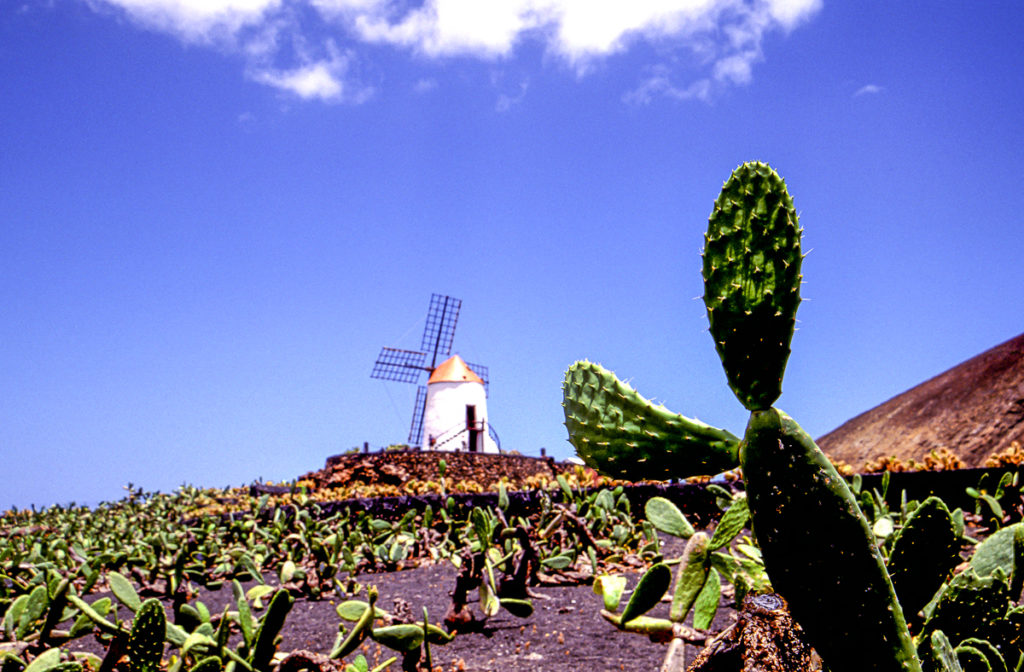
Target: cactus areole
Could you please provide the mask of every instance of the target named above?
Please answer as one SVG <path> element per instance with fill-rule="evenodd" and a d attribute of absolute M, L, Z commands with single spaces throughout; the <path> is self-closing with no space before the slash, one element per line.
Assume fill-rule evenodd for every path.
<path fill-rule="evenodd" d="M 724 185 L 711 213 L 703 255 L 704 298 L 713 339 L 731 389 L 751 414 L 743 441 L 721 430 L 653 406 L 608 371 L 590 362 L 577 362 L 568 371 L 563 390 L 568 437 L 586 463 L 601 472 L 619 477 L 664 479 L 713 474 L 737 466 L 742 466 L 752 524 L 772 586 L 788 603 L 791 611 L 831 672 L 920 672 L 921 666 L 890 579 L 870 529 L 849 488 L 811 438 L 793 419 L 772 407 L 780 395 L 800 298 L 801 234 L 792 200 L 780 175 L 764 163 L 754 162 L 739 166 Z"/>

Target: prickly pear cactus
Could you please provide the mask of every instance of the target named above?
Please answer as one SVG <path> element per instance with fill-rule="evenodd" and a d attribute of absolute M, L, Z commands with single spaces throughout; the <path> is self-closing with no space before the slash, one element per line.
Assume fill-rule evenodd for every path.
<path fill-rule="evenodd" d="M 662 406 L 656 406 L 598 364 L 577 361 L 567 372 L 564 387 L 566 425 L 571 440 L 584 462 L 610 476 L 628 479 L 664 479 L 725 471 L 738 465 L 739 439 L 731 433 L 670 412 Z"/>
<path fill-rule="evenodd" d="M 997 531 L 979 544 L 971 558 L 970 563 L 979 576 L 989 576 L 998 568 L 1010 579 L 1011 598 L 1015 599 L 1019 598 L 1024 584 L 1024 523 L 1018 522 Z"/>
<path fill-rule="evenodd" d="M 934 605 L 930 605 L 929 616 L 923 627 L 923 634 L 928 635 L 937 630 L 943 631 L 951 642 L 958 642 L 971 637 L 986 639 L 995 638 L 998 629 L 997 625 L 1009 610 L 1011 602 L 1009 587 L 1004 574 L 998 569 L 992 576 L 980 577 L 972 567 L 954 577 L 936 597 Z"/>
<path fill-rule="evenodd" d="M 135 616 L 128 640 L 127 651 L 130 661 L 129 668 L 130 672 L 158 672 L 164 647 L 164 642 L 166 623 L 166 617 L 162 604 L 153 597 L 142 603 Z"/>
<path fill-rule="evenodd" d="M 887 567 L 897 596 L 908 620 L 913 621 L 960 562 L 959 551 L 961 540 L 950 512 L 942 500 L 933 496 L 923 501 L 908 519 L 896 538 L 889 556 Z"/>
<path fill-rule="evenodd" d="M 790 418 L 776 408 L 752 413 L 741 451 L 746 489 L 755 532 L 773 588 L 788 601 L 792 615 L 804 629 L 810 642 L 832 670 L 919 670 L 907 625 L 871 530 L 847 484 L 808 435 Z"/>
<path fill-rule="evenodd" d="M 741 165 L 724 184 L 710 217 L 703 255 L 704 297 L 712 336 L 733 392 L 749 411 L 768 409 L 780 395 L 783 375 L 789 355 L 797 308 L 800 302 L 799 289 L 801 278 L 800 230 L 795 209 L 782 178 L 765 163 L 755 162 Z"/>
<path fill-rule="evenodd" d="M 592 363 L 578 363 L 569 370 L 563 389 L 567 428 L 572 442 L 583 459 L 598 470 L 617 477 L 666 479 L 718 473 L 739 463 L 743 471 L 752 523 L 772 585 L 787 600 L 791 611 L 832 672 L 920 672 L 920 664 L 892 584 L 868 524 L 845 482 L 799 424 L 771 406 L 779 398 L 800 298 L 801 235 L 794 206 L 783 180 L 768 165 L 758 162 L 741 165 L 726 182 L 710 216 L 703 257 L 704 297 L 714 342 L 733 393 L 752 414 L 744 439 L 737 445 L 733 435 L 654 407 L 607 371 Z"/>

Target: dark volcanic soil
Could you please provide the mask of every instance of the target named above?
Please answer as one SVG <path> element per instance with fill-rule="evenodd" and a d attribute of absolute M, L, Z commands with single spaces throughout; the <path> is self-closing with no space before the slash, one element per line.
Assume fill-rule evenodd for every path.
<path fill-rule="evenodd" d="M 482 632 L 459 634 L 453 642 L 443 647 L 431 647 L 433 662 L 447 671 L 464 669 L 471 672 L 523 670 L 610 672 L 650 672 L 660 668 L 666 649 L 665 645 L 653 643 L 641 635 L 619 632 L 600 616 L 601 599 L 588 585 L 553 587 L 535 587 L 534 612 L 529 618 L 519 619 L 503 611 L 485 623 Z M 395 597 L 408 601 L 414 615 L 422 614 L 422 607 L 427 606 L 431 621 L 441 621 L 450 604 L 449 592 L 455 584 L 456 571 L 451 565 L 440 565 L 394 573 L 363 577 L 366 585 L 376 585 L 380 593 L 378 605 L 391 612 Z M 304 649 L 327 653 L 333 644 L 339 620 L 330 603 L 298 602 L 287 622 L 281 650 Z M 732 621 L 732 610 L 721 610 L 715 628 L 726 628 Z M 367 656 L 371 662 L 379 655 L 385 658 L 392 654 L 377 651 L 377 645 L 370 643 Z M 651 615 L 666 615 L 668 607 L 666 602 L 656 609 Z M 628 587 L 634 586 L 640 574 L 631 574 Z M 691 649 L 687 661 L 696 656 L 696 649 Z"/>
<path fill-rule="evenodd" d="M 594 594 L 590 585 L 533 587 L 535 612 L 527 619 L 516 618 L 503 610 L 484 624 L 481 632 L 460 633 L 448 646 L 431 646 L 433 664 L 447 672 L 545 671 L 550 672 L 651 672 L 660 668 L 667 647 L 632 633 L 620 633 L 600 616 L 601 598 Z M 394 614 L 394 599 L 400 598 L 408 603 L 414 616 L 419 617 L 426 606 L 431 622 L 442 622 L 451 602 L 450 593 L 455 584 L 456 570 L 451 564 L 440 564 L 398 572 L 360 576 L 359 581 L 365 586 L 376 585 L 379 591 L 378 606 Z M 298 599 L 287 618 L 279 651 L 306 650 L 327 655 L 333 646 L 341 620 L 334 611 L 338 600 L 313 601 Z M 214 592 L 202 592 L 198 598 L 215 614 L 232 601 L 230 587 Z M 371 663 L 384 661 L 395 653 L 368 640 L 360 650 Z M 91 638 L 82 638 L 67 648 L 77 651 L 89 651 L 102 655 L 103 648 Z M 722 608 L 716 620 L 715 631 L 732 624 L 733 610 Z M 667 616 L 668 604 L 663 602 L 650 615 Z M 634 587 L 640 573 L 628 574 L 629 588 Z M 688 646 L 687 663 L 695 656 L 698 650 Z M 401 669 L 400 659 L 388 669 L 393 672 Z"/>

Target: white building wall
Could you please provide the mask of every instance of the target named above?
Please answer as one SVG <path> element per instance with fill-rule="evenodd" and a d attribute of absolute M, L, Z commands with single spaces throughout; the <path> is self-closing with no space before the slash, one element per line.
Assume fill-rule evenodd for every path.
<path fill-rule="evenodd" d="M 498 447 L 490 437 L 486 429 L 489 424 L 486 401 L 486 393 L 483 385 L 475 382 L 434 382 L 427 386 L 426 405 L 424 415 L 424 450 L 431 449 L 431 438 L 440 442 L 464 429 L 466 425 L 466 407 L 470 405 L 475 406 L 476 421 L 479 426 L 485 428 L 482 433 L 483 453 L 499 453 Z M 468 451 L 469 434 L 464 432 L 455 438 L 435 447 L 436 449 L 446 451 Z"/>

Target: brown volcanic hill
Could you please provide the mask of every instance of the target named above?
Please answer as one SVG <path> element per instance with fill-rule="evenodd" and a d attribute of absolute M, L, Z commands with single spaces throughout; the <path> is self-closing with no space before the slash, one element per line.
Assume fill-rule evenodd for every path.
<path fill-rule="evenodd" d="M 866 461 L 885 456 L 896 456 L 905 463 L 909 458 L 920 464 L 931 451 L 947 448 L 961 458 L 968 468 L 984 466 L 986 458 L 1009 447 L 1011 442 L 1024 440 L 1024 333 L 983 353 L 915 387 L 852 419 L 819 439 L 818 444 L 830 458 L 839 459 L 861 471 Z"/>

